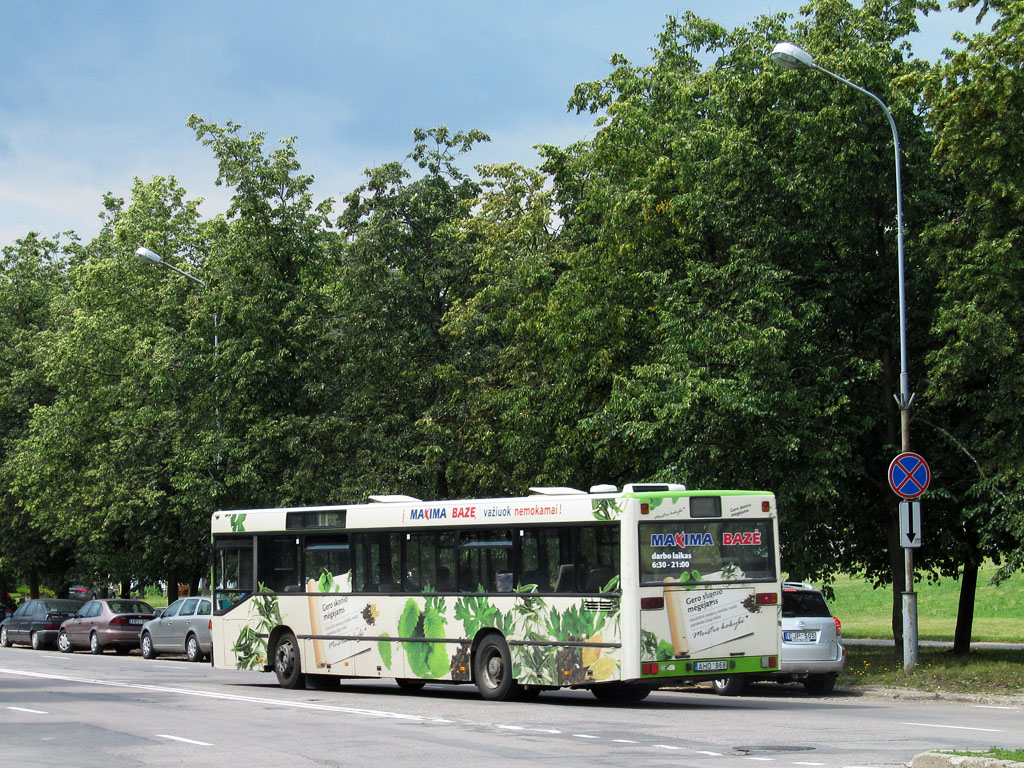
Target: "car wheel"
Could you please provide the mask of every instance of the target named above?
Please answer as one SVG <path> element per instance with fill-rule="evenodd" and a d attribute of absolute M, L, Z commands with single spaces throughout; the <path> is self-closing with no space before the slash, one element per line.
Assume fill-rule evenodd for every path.
<path fill-rule="evenodd" d="M 186 640 L 186 653 L 187 657 L 190 662 L 197 662 L 201 661 L 203 656 L 197 636 L 191 633 Z"/>
<path fill-rule="evenodd" d="M 91 653 L 98 655 L 103 653 L 103 647 L 100 643 L 98 636 L 96 632 L 92 632 L 90 636 L 90 649 Z"/>
<path fill-rule="evenodd" d="M 7 648 L 11 646 L 11 643 L 8 634 L 7 628 L 7 626 L 0 627 L 0 646 Z"/>
<path fill-rule="evenodd" d="M 716 694 L 724 696 L 735 696 L 740 694 L 746 686 L 746 679 L 741 676 L 717 679 L 713 680 L 713 687 Z"/>
<path fill-rule="evenodd" d="M 65 631 L 61 630 L 59 633 L 57 640 L 57 646 L 60 651 L 64 653 L 69 653 L 73 650 L 70 639 Z"/>
<path fill-rule="evenodd" d="M 42 650 L 44 647 L 40 634 L 37 632 L 31 632 L 30 637 L 30 643 L 33 650 Z"/>
<path fill-rule="evenodd" d="M 830 674 L 810 675 L 803 681 L 803 685 L 806 691 L 814 695 L 827 695 L 833 692 L 836 683 L 837 673 L 828 673 Z"/>
<path fill-rule="evenodd" d="M 513 675 L 510 655 L 507 643 L 499 634 L 491 633 L 484 638 L 473 655 L 474 681 L 481 695 L 485 700 L 504 701 L 514 697 L 516 685 Z"/>
<path fill-rule="evenodd" d="M 156 658 L 157 654 L 154 650 L 150 634 L 147 632 L 142 635 L 140 645 L 143 658 L 149 660 Z"/>
<path fill-rule="evenodd" d="M 304 687 L 304 678 L 301 671 L 301 660 L 297 642 L 295 637 L 291 632 L 287 632 L 280 637 L 275 647 L 274 654 L 274 668 L 280 687 L 291 689 Z"/>

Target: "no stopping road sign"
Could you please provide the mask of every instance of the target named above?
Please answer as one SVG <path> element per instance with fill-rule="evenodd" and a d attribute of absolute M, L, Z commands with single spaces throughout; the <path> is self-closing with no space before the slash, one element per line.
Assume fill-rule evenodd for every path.
<path fill-rule="evenodd" d="M 896 494 L 905 499 L 912 499 L 921 495 L 929 487 L 931 476 L 930 468 L 924 458 L 917 454 L 909 451 L 897 455 L 890 464 L 888 473 L 889 483 Z"/>

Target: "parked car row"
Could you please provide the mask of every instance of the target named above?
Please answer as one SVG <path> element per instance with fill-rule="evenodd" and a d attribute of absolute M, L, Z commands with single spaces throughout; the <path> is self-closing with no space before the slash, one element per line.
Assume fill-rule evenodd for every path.
<path fill-rule="evenodd" d="M 121 655 L 139 647 L 144 658 L 151 659 L 162 653 L 185 655 L 191 661 L 200 661 L 211 653 L 210 623 L 212 604 L 209 597 L 186 597 L 176 601 L 163 610 L 157 610 L 144 601 L 136 599 L 93 599 L 83 603 L 78 600 L 41 598 L 25 602 L 9 617 L 0 622 L 0 646 L 8 647 L 14 644 L 28 645 L 37 650 L 55 647 L 66 653 L 79 649 L 88 649 L 94 654 L 100 654 L 110 647 Z"/>

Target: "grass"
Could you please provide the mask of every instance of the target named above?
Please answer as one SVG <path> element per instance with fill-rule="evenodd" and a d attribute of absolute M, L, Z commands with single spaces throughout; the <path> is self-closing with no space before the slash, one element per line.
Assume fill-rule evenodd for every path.
<path fill-rule="evenodd" d="M 890 641 L 882 646 L 847 645 L 847 661 L 838 683 L 847 686 L 875 685 L 889 687 L 907 687 L 922 691 L 1006 695 L 1024 695 L 1024 648 L 1003 650 L 974 647 L 967 656 L 955 656 L 946 648 L 919 646 L 917 666 L 910 674 L 903 670 L 902 649 L 895 648 L 891 623 L 893 588 L 874 589 L 860 577 L 839 576 L 833 586 L 835 596 L 830 602 L 833 612 L 841 621 L 844 638 L 876 638 Z M 1017 574 L 997 587 L 990 582 L 996 568 L 988 563 L 979 573 L 971 643 L 986 642 L 1024 643 L 1024 576 Z M 915 585 L 918 605 L 918 640 L 953 641 L 961 585 L 957 579 L 945 579 L 936 583 L 921 582 Z"/>
<path fill-rule="evenodd" d="M 965 656 L 955 656 L 947 649 L 923 646 L 919 647 L 918 662 L 913 671 L 904 672 L 902 659 L 897 659 L 894 645 L 877 646 L 847 645 L 847 660 L 837 682 L 839 686 L 853 687 L 866 686 L 901 687 L 924 691 L 967 694 L 1024 695 L 1024 649 L 1007 650 L 977 649 Z"/>
<path fill-rule="evenodd" d="M 996 587 L 990 581 L 997 568 L 988 564 L 979 571 L 972 636 L 972 642 L 1024 642 L 1024 575 L 1018 574 Z M 893 587 L 875 589 L 861 578 L 840 575 L 833 585 L 835 596 L 830 602 L 834 613 L 841 620 L 844 637 L 893 639 L 891 624 Z M 937 583 L 920 582 L 916 585 L 918 613 L 918 635 L 921 640 L 953 641 L 961 585 L 957 579 L 944 579 Z"/>
<path fill-rule="evenodd" d="M 992 759 L 1024 762 L 1024 750 L 1019 749 L 1015 750 L 1004 749 L 997 747 L 993 747 L 985 751 L 970 751 L 970 752 L 951 750 L 943 750 L 943 754 L 949 754 L 963 756 L 992 758 Z"/>

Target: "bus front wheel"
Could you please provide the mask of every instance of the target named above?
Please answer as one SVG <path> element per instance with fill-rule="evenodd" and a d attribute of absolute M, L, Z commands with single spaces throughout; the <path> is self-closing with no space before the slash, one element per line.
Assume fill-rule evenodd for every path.
<path fill-rule="evenodd" d="M 506 641 L 499 634 L 489 634 L 482 639 L 473 656 L 474 680 L 481 695 L 485 700 L 502 701 L 512 698 L 516 687 L 513 677 L 510 653 Z"/>
<path fill-rule="evenodd" d="M 279 638 L 274 651 L 274 669 L 280 686 L 289 689 L 293 689 L 304 685 L 304 679 L 301 670 L 300 654 L 296 638 L 291 632 L 286 632 Z"/>

